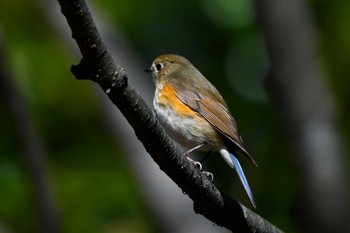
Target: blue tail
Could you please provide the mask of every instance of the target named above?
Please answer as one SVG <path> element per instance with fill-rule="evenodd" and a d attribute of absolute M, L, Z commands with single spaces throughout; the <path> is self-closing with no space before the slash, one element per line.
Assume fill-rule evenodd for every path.
<path fill-rule="evenodd" d="M 223 159 L 228 163 L 231 168 L 235 169 L 243 185 L 246 192 L 253 207 L 256 208 L 256 206 L 255 201 L 254 201 L 252 192 L 249 185 L 242 168 L 237 158 L 231 153 L 225 149 L 221 149 L 220 152 L 222 156 Z"/>

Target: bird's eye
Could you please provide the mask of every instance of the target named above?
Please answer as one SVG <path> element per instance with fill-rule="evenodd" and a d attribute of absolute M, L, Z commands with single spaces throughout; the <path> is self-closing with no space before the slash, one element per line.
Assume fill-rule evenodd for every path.
<path fill-rule="evenodd" d="M 156 69 L 158 72 L 163 68 L 163 64 L 161 63 L 159 63 L 155 65 Z"/>

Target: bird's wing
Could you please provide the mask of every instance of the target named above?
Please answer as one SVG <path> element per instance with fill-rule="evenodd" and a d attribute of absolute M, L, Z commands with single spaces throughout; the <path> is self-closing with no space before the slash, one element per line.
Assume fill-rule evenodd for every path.
<path fill-rule="evenodd" d="M 219 102 L 210 100 L 211 99 L 203 97 L 199 94 L 189 90 L 177 90 L 176 93 L 181 102 L 182 102 L 186 105 L 193 110 L 197 112 L 211 124 L 214 128 L 228 139 L 246 155 L 249 157 L 252 162 L 256 165 L 256 163 L 244 146 L 240 135 L 238 129 L 236 122 L 230 113 L 225 105 Z"/>

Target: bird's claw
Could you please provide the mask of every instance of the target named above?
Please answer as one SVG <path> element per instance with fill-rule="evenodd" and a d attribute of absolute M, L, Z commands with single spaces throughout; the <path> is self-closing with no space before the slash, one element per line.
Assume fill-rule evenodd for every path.
<path fill-rule="evenodd" d="M 200 170 L 211 182 L 214 180 L 214 175 L 211 173 L 207 171 L 203 171 L 203 169 L 202 171 L 203 167 L 201 163 L 192 159 L 188 157 L 185 157 L 194 164 L 196 168 Z"/>
<path fill-rule="evenodd" d="M 214 175 L 210 172 L 206 171 L 202 171 L 203 174 L 212 182 L 214 179 Z"/>
<path fill-rule="evenodd" d="M 203 168 L 201 163 L 196 161 L 195 160 L 194 165 L 201 171 L 202 171 L 202 167 Z"/>
<path fill-rule="evenodd" d="M 202 171 L 202 167 L 203 168 L 201 163 L 192 159 L 188 157 L 186 157 L 188 160 L 192 162 L 195 166 L 196 167 L 201 171 Z"/>

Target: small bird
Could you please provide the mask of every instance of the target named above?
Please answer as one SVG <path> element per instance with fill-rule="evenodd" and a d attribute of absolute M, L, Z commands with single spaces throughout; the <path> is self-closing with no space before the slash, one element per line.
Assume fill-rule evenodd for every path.
<path fill-rule="evenodd" d="M 222 157 L 231 168 L 235 169 L 243 185 L 253 207 L 256 208 L 252 192 L 236 155 L 238 151 L 243 152 L 257 167 L 256 163 L 244 146 L 235 120 L 230 113 L 226 103 L 216 88 L 185 58 L 181 56 L 173 54 L 165 54 L 157 57 L 153 62 L 151 68 L 144 70 L 147 72 L 152 72 L 153 79 L 156 88 L 153 103 L 154 110 L 159 121 L 169 136 L 187 150 L 184 154 L 187 156 L 192 152 L 197 150 L 204 151 L 219 151 Z"/>

